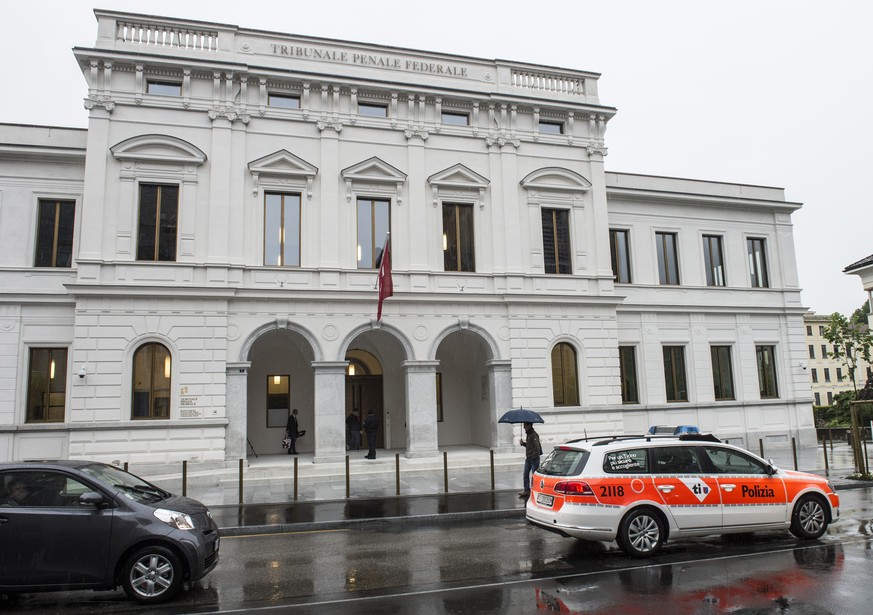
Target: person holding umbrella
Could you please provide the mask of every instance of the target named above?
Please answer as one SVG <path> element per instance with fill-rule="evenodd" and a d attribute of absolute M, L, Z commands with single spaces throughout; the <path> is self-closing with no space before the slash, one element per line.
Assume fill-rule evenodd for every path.
<path fill-rule="evenodd" d="M 525 460 L 523 478 L 523 491 L 519 493 L 519 497 L 527 499 L 530 495 L 530 481 L 532 473 L 536 471 L 540 464 L 540 458 L 542 454 L 542 450 L 538 433 L 533 429 L 533 423 L 529 422 L 524 422 L 523 427 L 526 435 L 526 439 L 520 439 L 520 445 L 525 447 Z"/>

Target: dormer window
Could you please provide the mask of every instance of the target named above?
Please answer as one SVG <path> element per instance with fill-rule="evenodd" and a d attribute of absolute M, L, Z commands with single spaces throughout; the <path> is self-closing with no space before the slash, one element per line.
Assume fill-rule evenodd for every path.
<path fill-rule="evenodd" d="M 147 93 L 155 95 L 177 97 L 181 97 L 181 83 L 168 81 L 148 80 L 147 83 Z"/>

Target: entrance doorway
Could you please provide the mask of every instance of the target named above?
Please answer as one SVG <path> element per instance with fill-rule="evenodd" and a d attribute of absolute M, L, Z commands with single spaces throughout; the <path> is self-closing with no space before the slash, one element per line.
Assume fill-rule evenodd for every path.
<path fill-rule="evenodd" d="M 350 349 L 345 356 L 349 364 L 346 377 L 345 394 L 346 417 L 352 410 L 357 410 L 362 424 L 371 409 L 380 421 L 380 428 L 377 433 L 376 448 L 383 448 L 390 447 L 390 436 L 387 442 L 385 434 L 390 432 L 390 426 L 386 424 L 386 417 L 384 412 L 382 367 L 377 358 L 369 352 L 358 349 Z M 361 442 L 362 448 L 366 449 L 368 444 L 364 433 Z"/>

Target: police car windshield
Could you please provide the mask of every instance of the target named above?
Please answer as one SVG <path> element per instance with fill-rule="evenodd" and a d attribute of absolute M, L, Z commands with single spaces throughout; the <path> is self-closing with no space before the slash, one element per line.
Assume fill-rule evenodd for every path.
<path fill-rule="evenodd" d="M 572 476 L 579 475 L 583 470 L 591 452 L 584 450 L 578 450 L 560 447 L 553 450 L 540 466 L 538 472 L 545 475 L 564 476 Z"/>

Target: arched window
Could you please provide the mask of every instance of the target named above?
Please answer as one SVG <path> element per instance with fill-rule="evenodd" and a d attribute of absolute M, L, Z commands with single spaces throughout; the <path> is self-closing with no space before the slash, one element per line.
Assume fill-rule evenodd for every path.
<path fill-rule="evenodd" d="M 171 356 L 169 350 L 160 343 L 147 343 L 136 350 L 133 358 L 132 419 L 170 419 L 171 366 Z"/>
<path fill-rule="evenodd" d="M 551 353 L 554 406 L 579 406 L 576 351 L 570 344 L 561 342 L 555 345 Z"/>

